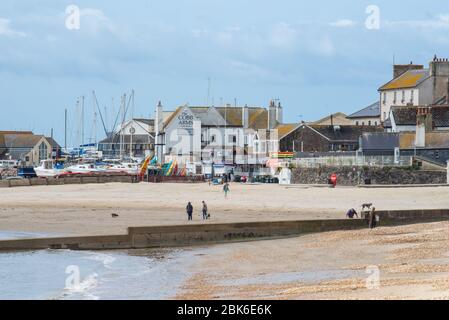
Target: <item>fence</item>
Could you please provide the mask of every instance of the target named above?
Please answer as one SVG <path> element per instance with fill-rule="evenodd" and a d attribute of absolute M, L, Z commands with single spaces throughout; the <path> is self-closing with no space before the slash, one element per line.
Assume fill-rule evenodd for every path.
<path fill-rule="evenodd" d="M 413 157 L 411 156 L 403 156 L 397 157 L 396 162 L 394 156 L 373 156 L 356 155 L 352 156 L 324 156 L 320 157 L 300 158 L 295 159 L 291 162 L 298 167 L 307 167 L 330 166 L 375 166 L 379 167 L 388 166 L 398 166 L 400 167 L 411 166 Z"/>

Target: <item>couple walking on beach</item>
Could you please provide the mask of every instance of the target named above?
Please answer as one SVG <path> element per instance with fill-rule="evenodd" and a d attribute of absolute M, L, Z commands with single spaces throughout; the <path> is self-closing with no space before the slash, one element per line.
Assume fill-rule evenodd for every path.
<path fill-rule="evenodd" d="M 205 201 L 202 201 L 203 206 L 202 209 L 202 219 L 205 220 L 209 219 L 210 218 L 210 214 L 208 213 L 208 209 L 206 204 Z M 186 211 L 188 216 L 188 221 L 194 220 L 193 219 L 193 206 L 190 201 L 187 205 L 186 207 Z"/>

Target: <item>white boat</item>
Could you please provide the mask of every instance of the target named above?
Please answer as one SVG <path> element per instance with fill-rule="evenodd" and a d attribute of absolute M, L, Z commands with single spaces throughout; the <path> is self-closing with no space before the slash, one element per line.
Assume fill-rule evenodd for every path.
<path fill-rule="evenodd" d="M 97 167 L 93 164 L 75 164 L 77 165 L 73 165 L 66 168 L 66 170 L 68 173 L 77 174 L 82 174 L 91 173 L 102 172 L 103 170 L 96 168 Z"/>
<path fill-rule="evenodd" d="M 54 160 L 42 160 L 39 166 L 34 168 L 35 174 L 39 177 L 54 177 L 61 174 L 65 173 L 67 171 L 64 169 L 56 168 L 55 165 Z"/>
<path fill-rule="evenodd" d="M 114 164 L 110 166 L 109 166 L 107 170 L 113 172 L 122 172 L 133 175 L 137 175 L 139 172 L 139 165 L 136 163 L 121 163 L 117 164 Z"/>

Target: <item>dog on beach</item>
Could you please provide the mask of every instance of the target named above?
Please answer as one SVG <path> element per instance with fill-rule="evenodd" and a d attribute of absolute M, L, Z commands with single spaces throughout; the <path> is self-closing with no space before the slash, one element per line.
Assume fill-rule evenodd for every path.
<path fill-rule="evenodd" d="M 366 207 L 368 210 L 372 207 L 372 203 L 366 203 L 362 204 L 362 209 L 363 211 Z"/>

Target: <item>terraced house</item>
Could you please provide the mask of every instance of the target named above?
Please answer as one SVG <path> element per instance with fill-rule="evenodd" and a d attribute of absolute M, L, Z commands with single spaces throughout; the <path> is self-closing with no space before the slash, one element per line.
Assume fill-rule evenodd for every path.
<path fill-rule="evenodd" d="M 382 86 L 378 89 L 380 96 L 381 121 L 384 122 L 389 118 L 392 106 L 420 106 L 435 105 L 447 102 L 448 98 L 449 60 L 444 58 L 439 58 L 435 57 L 429 64 L 429 66 L 426 70 L 423 65 L 418 65 L 411 63 L 407 65 L 394 65 L 393 74 L 393 79 Z"/>

